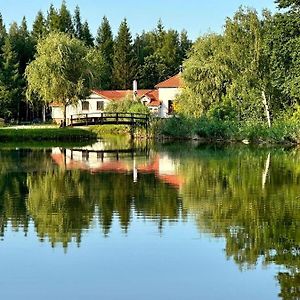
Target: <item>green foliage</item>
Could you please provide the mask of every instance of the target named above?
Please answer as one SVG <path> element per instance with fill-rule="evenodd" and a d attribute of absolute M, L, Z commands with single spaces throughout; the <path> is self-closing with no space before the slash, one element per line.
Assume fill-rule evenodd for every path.
<path fill-rule="evenodd" d="M 113 101 L 111 102 L 107 105 L 105 110 L 108 112 L 119 112 L 142 113 L 149 114 L 150 112 L 148 108 L 140 102 L 137 100 L 133 100 L 133 95 L 128 94 L 125 98 L 119 101 Z"/>
<path fill-rule="evenodd" d="M 42 12 L 40 11 L 39 11 L 34 21 L 31 34 L 36 44 L 37 44 L 38 40 L 46 35 L 46 20 L 45 20 Z"/>
<path fill-rule="evenodd" d="M 78 39 L 82 40 L 83 38 L 83 31 L 81 18 L 79 5 L 78 7 L 77 5 L 74 12 L 73 21 L 75 33 L 75 37 Z"/>
<path fill-rule="evenodd" d="M 191 47 L 192 43 L 189 39 L 186 31 L 182 31 L 180 34 L 174 30 L 165 30 L 161 20 L 159 20 L 156 28 L 152 31 L 148 32 L 144 32 L 140 35 L 137 36 L 134 42 L 134 48 L 137 56 L 138 66 L 138 73 L 139 83 L 142 88 L 153 88 L 158 83 L 179 72 L 181 66 Z"/>
<path fill-rule="evenodd" d="M 93 82 L 93 73 L 95 69 L 89 52 L 82 42 L 67 35 L 62 33 L 53 33 L 38 42 L 36 59 L 26 68 L 26 78 L 28 82 L 28 89 L 27 93 L 30 98 L 32 94 L 37 94 L 46 103 L 57 101 L 65 106 L 75 103 L 89 95 Z"/>
<path fill-rule="evenodd" d="M 18 71 L 19 67 L 16 54 L 13 50 L 9 39 L 6 37 L 5 43 L 1 50 L 3 52 L 2 56 L 2 60 L 0 62 L 1 69 L 0 76 L 0 117 L 5 119 L 18 118 L 19 107 L 20 101 L 22 98 L 22 90 L 20 86 L 21 79 Z"/>
<path fill-rule="evenodd" d="M 113 62 L 114 50 L 114 44 L 113 37 L 110 25 L 108 19 L 105 17 L 103 17 L 101 25 L 98 30 L 96 40 L 96 46 L 98 50 L 99 50 L 104 62 L 105 68 L 102 73 L 102 83 L 103 89 L 111 89 L 112 87 Z"/>
<path fill-rule="evenodd" d="M 152 131 L 154 135 L 154 136 L 163 135 L 168 137 L 177 138 L 184 138 L 182 139 L 190 138 L 192 137 L 194 132 L 193 131 L 194 129 L 193 124 L 193 120 L 190 119 L 185 117 L 177 117 L 173 117 L 168 119 L 163 119 L 154 121 L 154 124 L 152 124 Z"/>
<path fill-rule="evenodd" d="M 263 20 L 260 20 L 256 11 L 249 9 L 239 9 L 231 20 L 229 17 L 226 21 L 224 32 L 222 35 L 211 34 L 198 39 L 184 65 L 183 77 L 185 82 L 185 86 L 182 95 L 179 96 L 176 106 L 178 111 L 188 115 L 198 117 L 207 113 L 217 107 L 231 106 L 232 110 L 236 112 L 240 120 L 260 120 L 264 119 L 264 107 L 262 103 L 262 92 L 270 96 L 269 72 L 268 61 L 265 52 Z M 232 118 L 231 114 L 228 118 Z"/>
<path fill-rule="evenodd" d="M 89 47 L 93 47 L 94 45 L 94 39 L 90 31 L 89 26 L 87 21 L 86 20 L 83 24 L 82 29 L 82 40 L 85 44 L 85 45 Z"/>
<path fill-rule="evenodd" d="M 185 139 L 198 138 L 211 142 L 222 141 L 226 142 L 231 141 L 240 142 L 245 140 L 254 143 L 285 144 L 300 144 L 300 126 L 298 121 L 292 120 L 278 120 L 274 122 L 272 127 L 270 128 L 263 122 L 252 121 L 242 122 L 231 120 L 222 120 L 218 117 L 214 117 L 188 118 L 184 116 L 154 121 L 152 125 L 152 134 L 155 136 L 164 135 L 171 138 L 181 138 Z"/>
<path fill-rule="evenodd" d="M 114 45 L 114 53 L 113 76 L 114 84 L 115 88 L 122 89 L 129 89 L 132 87 L 132 83 L 135 77 L 136 73 L 135 63 L 135 59 L 132 42 L 132 37 L 125 18 L 120 25 L 117 37 L 116 37 Z"/>

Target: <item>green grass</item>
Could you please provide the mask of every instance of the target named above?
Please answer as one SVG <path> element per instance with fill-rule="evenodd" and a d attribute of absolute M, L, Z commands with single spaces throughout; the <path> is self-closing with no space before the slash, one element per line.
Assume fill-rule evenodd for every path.
<path fill-rule="evenodd" d="M 93 141 L 97 141 L 97 135 L 90 131 L 81 129 L 73 128 L 25 128 L 0 128 L 0 143 L 5 142 L 31 142 L 35 141 L 37 142 L 44 141 L 63 142 L 72 142 Z"/>

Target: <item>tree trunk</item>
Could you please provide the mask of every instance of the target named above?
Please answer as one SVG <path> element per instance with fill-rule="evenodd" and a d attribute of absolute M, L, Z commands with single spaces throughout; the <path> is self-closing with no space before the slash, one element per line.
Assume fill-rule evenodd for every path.
<path fill-rule="evenodd" d="M 64 128 L 67 124 L 66 123 L 67 119 L 66 112 L 67 106 L 68 105 L 64 104 L 64 119 L 63 126 Z"/>
<path fill-rule="evenodd" d="M 262 91 L 262 99 L 265 109 L 267 120 L 269 128 L 271 128 L 271 124 L 270 113 L 269 108 L 266 97 L 265 91 Z"/>
<path fill-rule="evenodd" d="M 46 107 L 43 103 L 42 110 L 42 120 L 44 124 L 46 121 Z"/>

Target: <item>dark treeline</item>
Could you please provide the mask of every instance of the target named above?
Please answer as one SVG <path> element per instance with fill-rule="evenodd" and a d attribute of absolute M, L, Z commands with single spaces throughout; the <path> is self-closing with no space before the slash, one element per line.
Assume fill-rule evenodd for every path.
<path fill-rule="evenodd" d="M 139 88 L 152 88 L 157 83 L 176 73 L 185 58 L 192 44 L 189 39 L 186 31 L 166 30 L 160 19 L 155 29 L 149 32 L 143 32 L 133 37 L 126 19 L 121 22 L 117 35 L 113 36 L 109 20 L 104 16 L 97 31 L 96 38 L 92 35 L 88 22 L 82 19 L 78 6 L 72 15 L 64 0 L 59 10 L 51 5 L 45 15 L 39 10 L 30 31 L 25 16 L 20 25 L 14 22 L 7 29 L 4 23 L 0 12 L 0 117 L 8 120 L 25 121 L 41 117 L 41 105 L 32 105 L 26 101 L 26 82 L 24 75 L 26 67 L 34 58 L 38 41 L 53 32 L 62 32 L 80 40 L 88 47 L 96 49 L 102 66 L 95 88 L 104 89 L 131 89 L 133 79 L 137 79 L 139 83 Z"/>

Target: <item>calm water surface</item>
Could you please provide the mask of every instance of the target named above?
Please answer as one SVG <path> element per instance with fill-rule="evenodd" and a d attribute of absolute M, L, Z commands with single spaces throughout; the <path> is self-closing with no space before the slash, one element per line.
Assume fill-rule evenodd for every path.
<path fill-rule="evenodd" d="M 244 147 L 211 147 L 188 144 L 176 145 L 133 145 L 128 142 L 103 141 L 89 147 L 51 148 L 0 148 L 0 299 L 207 299 L 300 299 L 300 149 L 261 149 Z"/>

